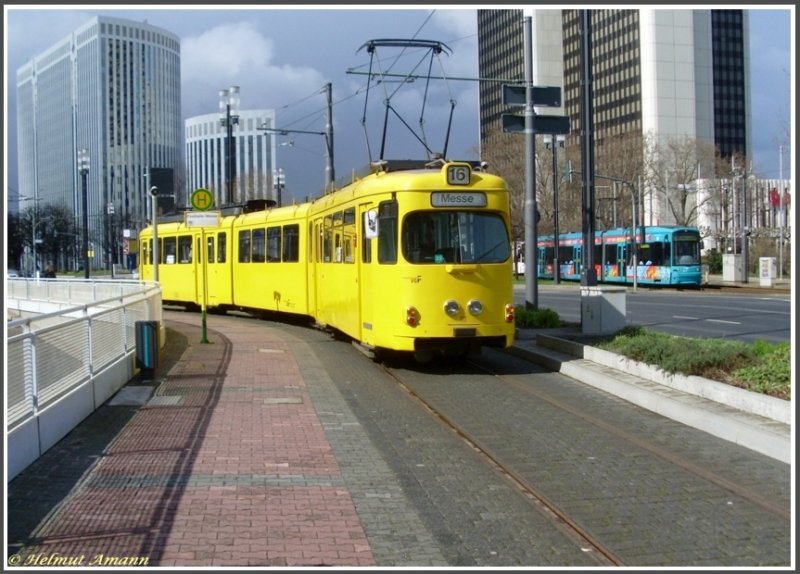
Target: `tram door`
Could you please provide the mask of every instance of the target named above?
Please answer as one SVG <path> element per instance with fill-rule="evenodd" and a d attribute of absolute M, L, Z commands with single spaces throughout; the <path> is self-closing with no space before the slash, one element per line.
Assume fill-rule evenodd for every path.
<path fill-rule="evenodd" d="M 228 241 L 228 233 L 224 231 L 207 232 L 205 236 L 206 242 L 207 284 L 208 297 L 207 302 L 209 306 L 223 305 L 232 303 L 231 272 Z"/>
<path fill-rule="evenodd" d="M 359 272 L 358 284 L 359 288 L 359 329 L 361 341 L 368 344 L 374 344 L 375 339 L 373 334 L 374 320 L 375 291 L 381 286 L 375 284 L 374 274 L 377 263 L 374 256 L 377 242 L 377 232 L 378 210 L 374 204 L 361 204 L 358 210 L 359 229 L 358 233 L 359 243 L 357 250 L 357 257 Z"/>
<path fill-rule="evenodd" d="M 317 219 L 313 221 L 309 221 L 308 240 L 308 312 L 319 322 L 319 313 L 317 308 L 318 302 L 318 283 L 317 279 L 318 265 L 320 259 L 322 235 L 321 223 L 322 219 Z"/>
<path fill-rule="evenodd" d="M 626 279 L 627 270 L 626 268 L 626 264 L 628 256 L 628 245 L 625 243 L 620 243 L 616 245 L 617 251 L 617 258 L 616 262 L 617 268 L 617 276 L 622 279 Z"/>

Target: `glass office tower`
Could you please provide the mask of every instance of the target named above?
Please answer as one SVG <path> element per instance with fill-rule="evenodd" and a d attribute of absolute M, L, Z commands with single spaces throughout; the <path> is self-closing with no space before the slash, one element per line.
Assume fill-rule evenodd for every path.
<path fill-rule="evenodd" d="M 593 127 L 595 142 L 628 134 L 652 135 L 662 142 L 672 138 L 689 138 L 713 143 L 724 157 L 739 153 L 751 156 L 749 84 L 749 26 L 747 10 L 640 8 L 640 9 L 590 9 L 592 40 Z M 572 130 L 567 145 L 577 145 L 581 128 L 580 105 L 581 93 L 580 10 L 534 9 L 532 20 L 533 81 L 536 86 L 561 86 L 563 108 L 538 108 L 537 113 L 569 116 Z M 522 10 L 478 10 L 479 75 L 483 80 L 480 90 L 481 141 L 500 129 L 501 113 L 520 111 L 502 105 L 499 78 L 506 82 L 524 83 L 524 35 Z M 669 218 L 667 207 L 656 204 L 643 206 L 650 219 Z"/>
<path fill-rule="evenodd" d="M 633 131 L 685 136 L 713 141 L 724 155 L 749 152 L 749 65 L 747 12 L 742 10 L 707 10 L 643 8 L 635 10 L 591 10 L 595 131 L 597 139 Z M 573 134 L 580 130 L 580 43 L 579 10 L 533 10 L 533 73 L 535 86 L 562 86 L 563 108 L 541 108 L 540 113 L 570 116 Z M 522 83 L 524 78 L 523 10 L 478 10 L 479 76 L 486 79 L 501 78 Z M 501 104 L 501 83 L 482 81 L 480 91 L 481 135 L 485 137 L 491 125 L 499 126 L 501 113 L 512 111 Z"/>
<path fill-rule="evenodd" d="M 232 142 L 227 142 L 227 128 L 221 124 L 219 114 L 207 114 L 190 118 L 185 121 L 185 136 L 186 178 L 189 191 L 204 187 L 213 193 L 217 209 L 228 204 L 243 205 L 248 201 L 258 199 L 270 199 L 277 200 L 275 175 L 276 157 L 276 137 L 274 133 L 259 128 L 275 129 L 275 110 L 257 110 L 242 110 L 238 112 L 237 121 L 232 130 Z M 233 150 L 233 171 L 229 174 L 226 150 Z M 228 184 L 232 186 L 230 203 L 226 201 Z"/>
<path fill-rule="evenodd" d="M 181 116 L 180 111 L 180 40 L 175 34 L 147 23 L 103 16 L 97 16 L 17 70 L 19 195 L 38 199 L 38 204 L 61 204 L 74 212 L 78 226 L 82 226 L 82 180 L 77 168 L 78 150 L 87 149 L 90 157 L 87 192 L 90 249 L 93 253 L 93 265 L 107 267 L 113 262 L 123 263 L 123 238 L 146 225 L 149 218 L 148 175 L 152 170 L 167 170 L 173 178 L 180 161 Z"/>

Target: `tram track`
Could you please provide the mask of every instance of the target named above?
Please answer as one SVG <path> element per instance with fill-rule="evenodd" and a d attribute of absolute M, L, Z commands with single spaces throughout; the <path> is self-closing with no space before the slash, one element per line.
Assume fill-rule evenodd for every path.
<path fill-rule="evenodd" d="M 531 477 L 530 473 L 517 468 L 506 450 L 496 448 L 488 437 L 486 443 L 469 430 L 470 424 L 468 418 L 461 424 L 457 419 L 464 416 L 464 412 L 451 414 L 442 392 L 430 399 L 425 397 L 430 391 L 424 386 L 418 386 L 423 379 L 415 380 L 416 375 L 404 375 L 402 370 L 380 363 L 381 370 L 441 425 L 453 433 L 485 461 L 487 465 L 513 484 L 535 508 L 550 518 L 560 531 L 601 565 L 608 566 L 637 565 L 637 559 L 629 560 L 624 545 L 619 548 L 602 528 L 595 532 L 596 524 L 562 505 L 557 495 L 555 499 Z M 609 437 L 628 451 L 651 460 L 657 460 L 688 480 L 705 484 L 705 489 L 729 500 L 728 504 L 745 504 L 774 518 L 769 523 L 789 522 L 792 518 L 790 508 L 747 486 L 746 481 L 738 482 L 722 475 L 711 466 L 707 467 L 697 460 L 693 460 L 650 439 L 636 434 L 612 422 L 539 389 L 536 385 L 529 385 L 514 375 L 501 372 L 482 362 L 469 361 L 465 364 L 472 372 L 483 374 L 530 401 L 544 405 L 583 425 Z M 478 433 L 484 432 L 478 427 Z"/>
<path fill-rule="evenodd" d="M 443 426 L 454 433 L 480 456 L 490 466 L 514 484 L 537 509 L 549 516 L 560 529 L 565 534 L 577 544 L 583 552 L 591 552 L 601 566 L 626 566 L 621 558 L 612 550 L 605 546 L 564 512 L 516 471 L 491 454 L 491 451 L 443 413 L 407 384 L 391 369 L 381 363 L 381 370 L 413 399 L 427 411 Z"/>
<path fill-rule="evenodd" d="M 527 394 L 534 396 L 538 400 L 545 401 L 553 406 L 585 421 L 592 425 L 625 441 L 636 447 L 704 480 L 769 512 L 782 519 L 789 520 L 791 516 L 791 512 L 723 477 L 699 466 L 670 452 L 602 420 L 602 419 L 547 396 L 500 374 L 490 373 L 495 377 Z M 475 363 L 471 363 L 474 367 L 490 372 L 482 366 Z"/>

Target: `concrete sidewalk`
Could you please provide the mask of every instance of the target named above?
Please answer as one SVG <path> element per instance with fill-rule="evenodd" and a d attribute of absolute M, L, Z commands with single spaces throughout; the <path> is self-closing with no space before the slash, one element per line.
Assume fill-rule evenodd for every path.
<path fill-rule="evenodd" d="M 377 563 L 351 496 L 298 365 L 306 347 L 292 348 L 284 336 L 258 322 L 228 322 L 224 332 L 208 331 L 209 344 L 197 344 L 202 337 L 197 315 L 168 323 L 170 335 L 160 357 L 156 381 L 134 381 L 8 485 L 8 564 L 14 566 L 302 566 L 373 566 Z"/>
<path fill-rule="evenodd" d="M 614 395 L 646 409 L 789 464 L 792 459 L 791 436 L 792 402 L 748 391 L 718 382 L 694 376 L 671 375 L 648 365 L 627 359 L 619 355 L 579 344 L 580 326 L 557 329 L 520 329 L 514 345 L 509 352 Z"/>
<path fill-rule="evenodd" d="M 768 280 L 765 286 L 759 277 L 755 276 L 748 276 L 748 282 L 738 281 L 731 281 L 723 279 L 723 275 L 708 275 L 706 286 L 713 287 L 747 288 L 762 289 L 766 291 L 785 292 L 790 292 L 792 283 L 790 277 L 774 278 Z"/>

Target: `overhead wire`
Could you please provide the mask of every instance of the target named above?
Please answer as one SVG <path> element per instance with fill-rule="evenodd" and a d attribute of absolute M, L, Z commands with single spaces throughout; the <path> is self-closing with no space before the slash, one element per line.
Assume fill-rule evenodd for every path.
<path fill-rule="evenodd" d="M 334 101 L 331 105 L 335 108 L 346 102 L 369 92 L 370 87 L 375 87 L 382 84 L 387 104 L 405 83 L 414 81 L 414 73 L 422 64 L 430 49 L 421 49 L 417 51 L 425 52 L 409 73 L 405 74 L 405 80 L 401 81 L 395 90 L 390 95 L 386 85 L 386 78 L 396 66 L 403 56 L 414 52 L 407 47 L 403 47 L 399 54 L 393 57 L 388 67 L 376 75 L 372 74 L 373 57 L 370 62 L 356 66 L 350 69 L 356 70 L 367 66 L 371 66 L 365 85 L 358 88 L 353 92 Z M 288 121 L 281 126 L 291 128 L 302 124 L 305 128 L 321 120 L 326 108 L 322 106 L 321 107 L 297 118 Z M 286 111 L 294 108 L 306 102 L 319 94 L 325 88 L 322 88 L 292 102 L 285 104 L 277 109 Z M 428 12 L 425 18 L 410 38 L 416 40 L 436 12 L 435 9 Z M 420 128 L 422 132 L 422 139 L 415 135 L 429 152 L 423 125 L 425 120 L 420 115 Z M 369 142 L 366 130 L 366 100 L 363 121 L 368 155 L 371 161 L 371 153 L 369 149 Z M 398 115 L 396 111 L 392 110 L 399 118 L 413 133 L 413 129 Z M 453 100 L 451 91 L 448 84 L 448 91 L 451 96 L 451 117 Z M 433 53 L 431 54 L 431 61 L 429 67 L 429 75 L 432 64 Z M 427 98 L 428 85 L 425 86 L 425 97 Z M 457 42 L 470 36 L 456 39 Z M 380 67 L 380 59 L 376 58 Z"/>

